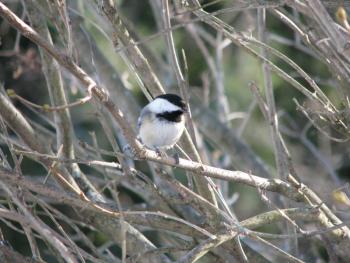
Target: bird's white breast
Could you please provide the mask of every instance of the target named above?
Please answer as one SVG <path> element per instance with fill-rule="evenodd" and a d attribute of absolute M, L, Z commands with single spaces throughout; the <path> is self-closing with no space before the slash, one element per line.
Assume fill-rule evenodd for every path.
<path fill-rule="evenodd" d="M 139 135 L 143 143 L 148 147 L 152 149 L 158 148 L 159 149 L 165 149 L 173 147 L 176 142 L 178 141 L 182 134 L 184 129 L 184 118 L 183 116 L 181 122 L 176 122 L 162 121 L 158 120 L 154 117 L 152 118 L 148 118 L 143 121 L 139 131 Z"/>

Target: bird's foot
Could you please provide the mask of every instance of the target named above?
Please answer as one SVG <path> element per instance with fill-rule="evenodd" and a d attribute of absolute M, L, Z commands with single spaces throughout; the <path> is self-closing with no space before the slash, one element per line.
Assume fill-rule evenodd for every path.
<path fill-rule="evenodd" d="M 175 161 L 175 163 L 177 166 L 180 162 L 180 157 L 178 153 L 176 153 L 178 152 L 174 153 L 173 157 Z"/>
<path fill-rule="evenodd" d="M 165 151 L 160 150 L 159 148 L 155 147 L 155 151 L 159 157 L 164 158 L 168 157 L 168 156 Z"/>

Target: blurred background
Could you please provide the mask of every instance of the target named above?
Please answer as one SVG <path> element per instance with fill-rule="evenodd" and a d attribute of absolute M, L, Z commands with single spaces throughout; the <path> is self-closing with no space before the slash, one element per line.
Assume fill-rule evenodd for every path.
<path fill-rule="evenodd" d="M 177 1 L 170 1 L 170 9 L 173 37 L 182 72 L 188 77 L 188 93 L 203 162 L 215 166 L 231 170 L 240 170 L 264 177 L 279 178 L 270 123 L 261 111 L 259 101 L 252 91 L 252 85 L 261 93 L 261 101 L 266 101 L 265 96 L 266 73 L 260 60 L 250 54 L 240 44 L 234 43 L 221 32 L 201 21 Z M 349 151 L 349 130 L 339 128 L 328 119 L 329 115 L 318 105 L 290 83 L 274 72 L 270 72 L 280 133 L 289 152 L 293 168 L 300 181 L 314 190 L 336 215 L 347 221 L 350 202 L 347 198 L 350 168 Z M 346 128 L 348 123 L 348 83 L 335 71 L 324 52 L 313 39 L 311 46 L 284 21 L 276 10 L 286 15 L 307 33 L 318 35 L 319 25 L 296 8 L 273 1 L 221 1 L 200 1 L 204 10 L 213 14 L 229 25 L 259 54 L 265 54 L 267 58 L 291 78 L 297 81 L 308 91 L 315 92 L 297 70 L 277 55 L 262 50 L 260 45 L 253 45 L 249 38 L 259 39 L 293 61 L 310 76 L 333 105 L 338 109 Z M 116 91 L 110 95 L 118 97 L 119 89 L 127 90 L 120 100 L 128 93 L 133 98 L 120 108 L 135 129 L 137 113 L 148 102 L 142 87 L 142 78 L 132 66 L 124 42 L 119 40 L 111 25 L 92 1 L 56 1 L 65 6 L 72 37 L 63 32 L 66 25 L 61 14 L 55 13 L 55 1 L 38 1 L 36 11 L 45 19 L 54 44 L 57 48 L 70 54 L 74 60 L 100 84 Z M 12 103 L 37 129 L 41 127 L 55 134 L 53 113 L 37 109 L 25 101 L 41 106 L 51 104 L 38 47 L 15 30 L 4 19 L 0 19 L 0 81 L 3 90 L 25 99 L 11 98 Z M 115 2 L 120 17 L 167 92 L 182 94 L 177 83 L 166 41 L 160 1 L 119 0 Z M 118 144 L 123 146 L 123 139 L 118 137 L 119 130 L 106 119 L 105 124 L 101 124 L 101 108 L 92 101 L 69 109 L 75 137 L 82 150 L 89 152 L 89 146 L 99 147 L 108 153 L 115 151 L 103 125 L 108 125 Z M 222 193 L 238 220 L 243 220 L 271 209 L 261 198 L 260 193 L 249 186 L 215 180 Z M 31 249 L 19 224 L 1 218 L 0 227 L 4 237 L 14 250 L 27 257 L 31 257 Z M 117 182 L 112 187 L 118 194 L 120 205 L 127 210 L 158 210 L 147 203 L 137 192 Z M 121 249 L 99 230 L 75 222 L 97 249 L 104 244 L 113 255 L 120 255 Z M 102 171 L 98 172 L 88 165 L 80 163 L 79 167 L 100 193 L 111 199 L 115 198 Z M 350 7 L 350 1 L 320 1 L 343 35 L 348 38 L 346 25 L 339 15 L 339 6 L 346 14 Z M 70 103 L 86 96 L 80 84 L 66 69 L 61 68 L 65 94 Z M 41 164 L 27 156 L 23 156 L 20 169 L 24 175 L 40 182 L 48 174 Z M 244 146 L 228 152 L 225 147 L 225 134 L 220 138 L 215 137 L 215 130 L 204 122 L 211 122 L 206 113 L 229 129 L 230 134 L 227 138 L 233 138 Z M 312 262 L 328 262 L 330 258 L 326 248 L 318 242 L 312 242 L 310 251 L 304 255 L 304 260 Z M 31 23 L 25 1 L 6 1 L 2 2 L 26 22 Z M 235 156 L 247 151 L 263 163 L 265 175 L 245 163 L 244 158 Z M 11 129 L 5 128 L 9 134 L 5 135 L 3 126 L 0 146 L 10 165 L 14 165 L 5 137 L 17 137 Z M 44 242 L 37 238 L 42 251 L 42 259 L 48 262 L 60 262 Z M 75 213 L 63 204 L 51 202 L 52 206 L 66 216 L 76 219 Z M 176 169 L 170 172 L 186 186 L 190 187 L 190 183 L 183 170 Z M 57 228 L 42 208 L 33 206 L 36 214 L 52 227 Z M 134 166 L 150 178 L 154 176 L 145 163 L 136 161 Z M 156 231 L 144 229 L 145 235 L 155 243 L 163 244 Z M 261 12 L 260 6 L 266 7 L 266 27 L 261 30 Z M 280 227 L 268 225 L 258 230 L 280 233 Z M 100 157 L 105 161 L 115 161 L 115 156 L 101 153 Z M 2 194 L 2 205 L 7 208 L 11 202 Z M 56 141 L 52 137 L 47 142 L 57 152 Z M 70 233 L 70 227 L 62 220 L 59 224 Z M 100 55 L 106 63 L 106 69 L 102 67 Z M 186 73 L 183 54 L 189 67 Z M 279 198 L 274 194 L 270 194 L 271 201 Z M 55 184 L 51 177 L 48 182 Z"/>

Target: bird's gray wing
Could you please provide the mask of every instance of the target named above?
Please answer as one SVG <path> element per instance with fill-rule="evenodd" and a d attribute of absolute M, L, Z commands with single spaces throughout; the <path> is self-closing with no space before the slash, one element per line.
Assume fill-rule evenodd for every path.
<path fill-rule="evenodd" d="M 138 133 L 139 131 L 143 121 L 146 119 L 150 118 L 152 114 L 148 107 L 149 106 L 145 106 L 141 111 L 139 118 L 138 117 L 137 127 Z"/>

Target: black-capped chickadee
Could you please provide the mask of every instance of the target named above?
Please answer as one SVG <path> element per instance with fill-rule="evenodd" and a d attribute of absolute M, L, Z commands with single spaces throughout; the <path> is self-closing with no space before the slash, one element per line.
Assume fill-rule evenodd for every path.
<path fill-rule="evenodd" d="M 183 99 L 177 95 L 173 94 L 165 94 L 156 97 L 153 101 L 148 104 L 142 109 L 138 122 L 138 137 L 145 146 L 158 152 L 161 150 L 166 150 L 174 146 L 181 136 L 185 127 L 185 117 L 184 115 L 187 111 L 187 106 Z"/>

